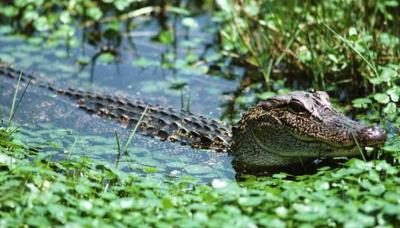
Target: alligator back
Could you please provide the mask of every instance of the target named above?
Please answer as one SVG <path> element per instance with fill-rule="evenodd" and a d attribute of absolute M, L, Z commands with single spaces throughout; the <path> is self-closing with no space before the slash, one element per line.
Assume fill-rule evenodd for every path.
<path fill-rule="evenodd" d="M 50 90 L 67 97 L 77 103 L 77 106 L 89 113 L 114 120 L 120 122 L 123 127 L 132 128 L 137 125 L 143 113 L 145 113 L 138 126 L 139 132 L 143 134 L 158 138 L 162 140 L 176 141 L 194 148 L 209 149 L 213 149 L 217 151 L 227 151 L 230 145 L 232 136 L 231 129 L 221 122 L 207 118 L 203 116 L 195 115 L 190 112 L 184 111 L 176 111 L 171 108 L 162 107 L 157 105 L 152 105 L 118 96 L 110 95 L 97 92 L 87 91 L 59 86 L 42 79 L 15 69 L 9 66 L 0 65 L 0 76 L 5 76 L 13 78 L 17 78 L 21 75 L 21 81 L 30 81 L 30 83 Z"/>

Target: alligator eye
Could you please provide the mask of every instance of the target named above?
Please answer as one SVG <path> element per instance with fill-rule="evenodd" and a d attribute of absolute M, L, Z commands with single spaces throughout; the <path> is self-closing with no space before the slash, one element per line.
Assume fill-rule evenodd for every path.
<path fill-rule="evenodd" d="M 288 108 L 294 112 L 294 113 L 303 114 L 308 113 L 308 111 L 302 104 L 295 102 L 291 102 L 290 104 L 289 102 Z"/>

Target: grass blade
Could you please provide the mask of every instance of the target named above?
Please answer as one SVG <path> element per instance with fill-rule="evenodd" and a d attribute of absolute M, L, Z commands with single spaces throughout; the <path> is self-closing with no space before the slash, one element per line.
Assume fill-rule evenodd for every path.
<path fill-rule="evenodd" d="M 121 152 L 121 148 L 119 136 L 117 132 L 118 131 L 114 131 L 115 135 L 115 137 L 117 145 L 117 150 L 118 152 L 117 157 L 115 161 L 115 168 L 118 168 L 119 163 L 122 150 Z"/>
<path fill-rule="evenodd" d="M 124 152 L 127 153 L 127 150 L 130 143 L 133 139 L 135 134 L 136 134 L 136 132 L 142 121 L 148 109 L 148 104 L 145 109 L 142 113 L 141 116 L 135 126 L 128 138 L 128 139 L 124 146 Z"/>
<path fill-rule="evenodd" d="M 20 83 L 22 76 L 22 72 L 21 72 L 18 78 L 17 84 L 13 97 L 11 109 L 9 117 L 8 124 L 9 128 L 11 126 L 11 122 L 15 112 L 15 109 L 17 101 L 18 92 Z"/>

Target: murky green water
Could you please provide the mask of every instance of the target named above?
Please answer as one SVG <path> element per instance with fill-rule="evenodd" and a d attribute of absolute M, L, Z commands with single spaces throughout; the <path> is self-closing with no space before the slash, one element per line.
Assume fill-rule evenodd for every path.
<path fill-rule="evenodd" d="M 182 25 L 182 18 L 176 17 L 170 19 L 167 24 L 177 30 L 175 40 L 172 44 L 164 44 L 154 41 L 162 32 L 162 25 L 150 18 L 142 19 L 137 28 L 131 32 L 121 32 L 121 40 L 114 44 L 109 41 L 92 46 L 83 38 L 91 33 L 80 29 L 73 39 L 47 40 L 41 37 L 25 37 L 9 34 L 7 26 L 0 27 L 0 58 L 7 63 L 11 63 L 17 68 L 43 76 L 63 85 L 124 96 L 178 109 L 189 107 L 192 112 L 219 119 L 225 111 L 225 105 L 231 97 L 224 94 L 235 90 L 239 82 L 232 81 L 206 74 L 209 67 L 209 62 L 216 58 L 218 54 L 212 47 L 215 37 L 213 33 L 210 19 L 206 15 L 194 18 L 198 28 L 189 28 Z M 115 166 L 117 155 L 116 131 L 124 144 L 130 131 L 111 121 L 92 116 L 77 108 L 74 103 L 63 97 L 59 97 L 44 89 L 30 86 L 21 101 L 14 119 L 21 133 L 18 137 L 34 146 L 44 147 L 54 159 L 67 159 L 72 156 L 89 156 Z M 234 172 L 230 163 L 231 159 L 226 155 L 208 151 L 195 150 L 188 147 L 168 142 L 163 142 L 137 134 L 129 149 L 129 156 L 121 156 L 119 167 L 127 171 L 138 170 L 156 171 L 161 175 L 167 174 L 178 175 L 190 174 L 202 178 L 234 178 Z M 3 117 L 8 113 L 17 81 L 1 77 L 1 95 L 0 103 L 4 110 Z M 115 56 L 104 50 L 105 46 L 114 48 Z"/>

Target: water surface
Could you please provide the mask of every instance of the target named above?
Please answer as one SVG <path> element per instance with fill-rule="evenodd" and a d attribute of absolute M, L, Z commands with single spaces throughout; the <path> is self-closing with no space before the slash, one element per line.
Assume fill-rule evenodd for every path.
<path fill-rule="evenodd" d="M 201 15 L 194 18 L 199 26 L 195 28 L 188 28 L 182 25 L 180 17 L 171 17 L 167 24 L 176 30 L 175 42 L 171 44 L 163 44 L 154 40 L 162 31 L 162 27 L 156 19 L 142 18 L 138 27 L 129 32 L 121 31 L 121 40 L 117 46 L 109 43 L 90 45 L 84 38 L 87 31 L 81 28 L 75 36 L 75 44 L 68 39 L 56 41 L 46 39 L 40 36 L 26 37 L 9 33 L 6 25 L 0 28 L 2 34 L 0 38 L 0 58 L 17 68 L 41 77 L 45 77 L 61 85 L 118 95 L 178 109 L 188 109 L 192 112 L 219 119 L 224 111 L 224 105 L 231 97 L 224 95 L 236 89 L 238 82 L 207 74 L 210 64 L 205 60 L 212 60 L 218 54 L 212 47 L 215 38 L 214 33 L 215 27 L 207 15 Z M 54 159 L 62 159 L 74 156 L 88 156 L 115 166 L 117 157 L 117 147 L 115 132 L 119 134 L 122 145 L 131 131 L 112 121 L 90 115 L 77 108 L 74 102 L 30 84 L 18 107 L 14 120 L 21 130 L 20 138 L 28 143 L 46 148 Z M 119 167 L 128 171 L 149 170 L 145 167 L 156 167 L 157 173 L 179 175 L 189 174 L 203 178 L 234 178 L 234 172 L 230 163 L 232 159 L 224 154 L 219 154 L 212 151 L 195 150 L 175 143 L 166 142 L 136 134 L 129 148 L 129 156 L 121 156 Z M 0 91 L 2 95 L 0 101 L 1 107 L 5 110 L 3 116 L 8 113 L 17 81 L 1 77 Z M 20 93 L 25 85 L 21 84 Z M 113 51 L 108 51 L 109 47 L 113 47 Z"/>

